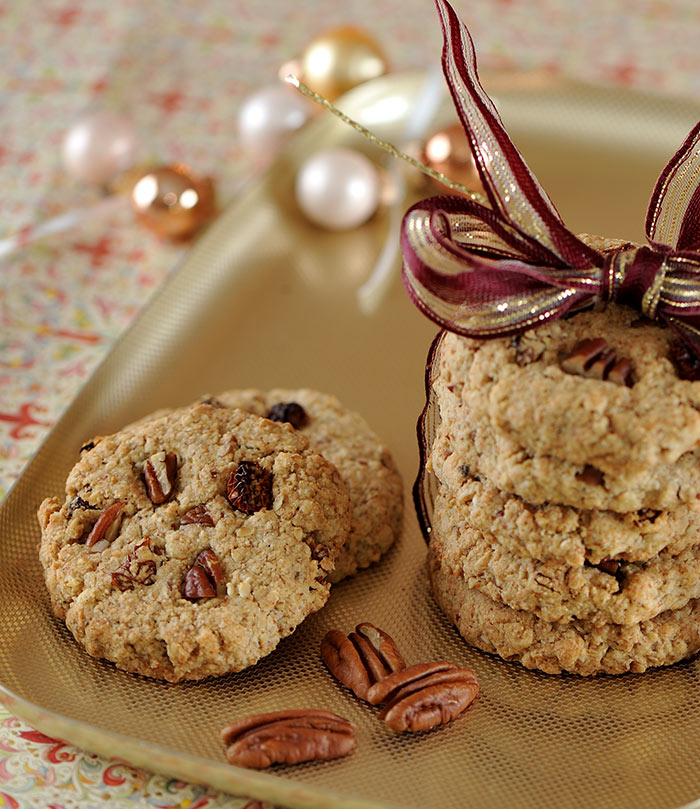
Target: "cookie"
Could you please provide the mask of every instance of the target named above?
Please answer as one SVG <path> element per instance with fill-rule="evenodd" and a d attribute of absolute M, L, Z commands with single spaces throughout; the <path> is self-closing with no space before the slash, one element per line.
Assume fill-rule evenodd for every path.
<path fill-rule="evenodd" d="M 440 486 L 435 502 L 432 522 L 436 532 L 444 536 L 459 530 L 463 524 L 482 532 L 491 532 L 505 550 L 512 554 L 551 563 L 581 566 L 585 562 L 595 565 L 610 559 L 631 562 L 645 562 L 663 551 L 672 556 L 700 543 L 700 511 L 694 503 L 692 507 L 684 505 L 672 510 L 642 510 L 626 513 L 598 510 L 584 510 L 547 503 L 537 506 L 529 504 L 517 496 L 501 491 L 488 481 L 474 478 L 455 469 L 455 489 L 445 485 Z"/>
<path fill-rule="evenodd" d="M 479 592 L 468 587 L 464 579 L 446 570 L 432 550 L 429 554 L 429 572 L 434 595 L 438 605 L 468 643 L 484 651 L 498 655 L 507 660 L 516 660 L 526 667 L 552 674 L 567 672 L 585 676 L 631 672 L 643 672 L 652 667 L 669 665 L 694 655 L 700 650 L 700 600 L 694 599 L 679 609 L 667 611 L 650 620 L 627 626 L 612 624 L 594 624 L 578 620 L 567 623 L 548 622 L 527 612 L 519 611 L 498 603 Z"/>
<path fill-rule="evenodd" d="M 403 514 L 403 484 L 389 449 L 371 429 L 363 417 L 343 407 L 336 397 L 308 389 L 274 389 L 266 392 L 255 390 L 232 390 L 206 398 L 217 405 L 238 408 L 280 421 L 288 420 L 308 439 L 310 447 L 319 452 L 337 468 L 350 496 L 353 506 L 353 517 L 350 532 L 330 577 L 330 582 L 335 583 L 378 561 L 400 534 Z"/>
<path fill-rule="evenodd" d="M 530 613 L 548 622 L 569 622 L 577 619 L 594 624 L 634 625 L 653 618 L 663 612 L 679 609 L 691 600 L 700 598 L 700 546 L 690 547 L 676 556 L 664 552 L 643 564 L 611 561 L 595 566 L 586 564 L 571 566 L 554 561 L 545 562 L 513 554 L 500 543 L 500 537 L 492 533 L 475 529 L 441 512 L 439 502 L 430 543 L 446 572 L 461 577 L 469 588 L 512 608 Z"/>
<path fill-rule="evenodd" d="M 645 320 L 629 308 L 609 303 L 605 308 L 548 323 L 519 337 L 477 341 L 447 333 L 441 343 L 434 386 L 440 410 L 442 438 L 451 441 L 455 464 L 469 469 L 474 476 L 485 476 L 501 490 L 512 492 L 535 504 L 547 502 L 624 512 L 645 508 L 665 509 L 695 502 L 700 491 L 700 382 L 682 379 L 673 360 L 675 338 L 671 330 Z M 581 357 L 567 365 L 581 341 L 595 338 L 605 342 L 604 352 L 615 351 L 615 358 L 630 363 L 618 382 L 578 375 L 570 370 L 581 366 Z M 438 454 L 433 456 L 436 467 L 447 458 Z"/>
<path fill-rule="evenodd" d="M 48 498 L 38 511 L 42 532 L 40 555 L 53 608 L 90 655 L 113 661 L 120 669 L 175 682 L 238 671 L 264 657 L 309 614 L 321 608 L 329 596 L 328 577 L 349 531 L 352 507 L 336 469 L 309 446 L 306 438 L 287 424 L 278 424 L 242 411 L 203 404 L 91 441 L 67 479 L 65 499 Z"/>

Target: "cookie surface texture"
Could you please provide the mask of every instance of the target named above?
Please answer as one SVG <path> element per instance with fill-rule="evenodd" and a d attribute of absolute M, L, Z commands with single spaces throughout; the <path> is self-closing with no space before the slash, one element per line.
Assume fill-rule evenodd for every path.
<path fill-rule="evenodd" d="M 533 504 L 556 503 L 582 508 L 628 512 L 643 508 L 666 509 L 695 504 L 700 493 L 700 383 L 681 378 L 673 360 L 673 331 L 641 318 L 635 310 L 609 303 L 605 308 L 548 323 L 521 336 L 478 341 L 447 333 L 441 343 L 434 386 L 440 409 L 441 424 L 433 452 L 434 471 L 451 487 L 457 486 L 459 469 L 487 479 L 503 491 L 514 493 Z M 615 361 L 626 360 L 630 372 L 621 380 L 594 377 L 594 370 L 581 368 L 583 375 L 570 370 L 582 362 L 576 350 L 583 340 L 599 340 L 602 352 L 614 352 Z"/>
<path fill-rule="evenodd" d="M 114 435 L 96 438 L 94 447 L 83 453 L 67 479 L 65 499 L 47 498 L 38 512 L 42 531 L 40 555 L 53 608 L 90 655 L 110 660 L 126 671 L 169 680 L 199 679 L 247 668 L 268 653 L 308 615 L 322 607 L 329 595 L 329 577 L 350 528 L 352 505 L 335 468 L 309 447 L 307 439 L 289 425 L 276 423 L 239 410 L 202 404 L 134 425 Z"/>

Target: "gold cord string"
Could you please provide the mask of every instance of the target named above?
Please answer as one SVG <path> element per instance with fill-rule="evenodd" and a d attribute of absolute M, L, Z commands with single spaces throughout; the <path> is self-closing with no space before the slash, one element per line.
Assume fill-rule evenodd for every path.
<path fill-rule="evenodd" d="M 371 142 L 394 157 L 403 160 L 415 168 L 453 191 L 457 191 L 476 201 L 485 204 L 486 200 L 484 196 L 472 190 L 460 183 L 452 180 L 440 172 L 426 165 L 397 148 L 391 143 L 380 138 L 360 124 L 346 115 L 325 98 L 312 90 L 302 82 L 293 74 L 289 74 L 284 80 L 293 86 L 304 95 L 308 97 L 365 137 Z"/>

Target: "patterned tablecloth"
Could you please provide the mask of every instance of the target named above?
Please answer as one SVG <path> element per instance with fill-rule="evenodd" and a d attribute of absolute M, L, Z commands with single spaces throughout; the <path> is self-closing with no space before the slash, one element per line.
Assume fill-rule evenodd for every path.
<path fill-rule="evenodd" d="M 44 219 L 97 202 L 97 192 L 77 185 L 61 168 L 60 145 L 65 132 L 85 109 L 100 108 L 126 113 L 133 119 L 144 143 L 143 162 L 185 162 L 216 179 L 220 201 L 229 201 L 248 166 L 236 139 L 235 118 L 240 101 L 257 88 L 275 81 L 279 64 L 298 55 L 315 34 L 346 22 L 364 27 L 383 45 L 393 70 L 431 66 L 439 59 L 440 35 L 431 0 L 313 0 L 309 3 L 241 0 L 123 0 L 114 4 L 96 0 L 0 0 L 0 241 L 24 232 Z M 184 248 L 165 244 L 136 224 L 126 208 L 107 219 L 84 218 L 72 231 L 27 244 L 0 260 L 0 498 L 6 493 L 37 446 L 100 360 L 169 273 Z M 584 80 L 700 98 L 700 5 L 694 0 L 479 0 L 455 0 L 454 4 L 472 30 L 483 68 L 541 69 Z M 0 709 L 0 807 L 99 807 L 107 805 L 174 807 L 261 807 L 257 804 L 126 767 L 46 737 Z"/>

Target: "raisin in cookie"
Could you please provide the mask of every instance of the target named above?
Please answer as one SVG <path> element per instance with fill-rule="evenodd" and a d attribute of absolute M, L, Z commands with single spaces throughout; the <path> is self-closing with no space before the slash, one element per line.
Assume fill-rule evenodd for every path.
<path fill-rule="evenodd" d="M 112 436 L 98 437 L 69 474 L 64 502 L 55 497 L 45 500 L 39 511 L 42 536 L 40 555 L 53 608 L 90 655 L 113 661 L 124 670 L 173 681 L 195 679 L 244 669 L 274 649 L 307 615 L 321 608 L 329 596 L 329 577 L 349 530 L 352 506 L 336 469 L 308 446 L 308 440 L 289 425 L 276 423 L 242 411 L 203 404 L 134 426 Z"/>
<path fill-rule="evenodd" d="M 610 624 L 631 625 L 653 618 L 660 613 L 681 608 L 691 600 L 700 598 L 700 546 L 688 548 L 676 556 L 664 552 L 643 564 L 610 560 L 598 566 L 585 564 L 571 566 L 554 561 L 545 562 L 514 554 L 500 544 L 500 537 L 490 532 L 478 530 L 462 523 L 452 522 L 449 530 L 443 531 L 438 528 L 441 521 L 435 523 L 430 545 L 442 561 L 443 570 L 462 578 L 468 587 L 516 610 L 522 610 L 550 622 L 569 622 L 578 618 L 594 624 Z"/>
<path fill-rule="evenodd" d="M 673 557 L 690 547 L 700 545 L 700 509 L 684 505 L 672 510 L 642 510 L 626 513 L 591 509 L 587 510 L 547 503 L 536 506 L 528 503 L 518 496 L 501 491 L 488 481 L 477 479 L 456 469 L 456 486 L 440 485 L 435 499 L 432 522 L 435 531 L 443 536 L 457 532 L 465 525 L 482 532 L 491 532 L 506 551 L 518 556 L 575 567 L 588 563 L 594 565 L 609 561 L 644 562 L 663 552 Z"/>
<path fill-rule="evenodd" d="M 694 655 L 700 650 L 700 600 L 694 598 L 681 608 L 664 612 L 652 619 L 631 625 L 597 624 L 579 620 L 563 623 L 548 622 L 530 613 L 513 609 L 490 599 L 481 593 L 468 587 L 464 579 L 446 570 L 435 550 L 429 552 L 430 577 L 436 602 L 469 644 L 487 652 L 497 654 L 506 660 L 516 660 L 526 667 L 553 674 L 568 672 L 585 676 L 607 673 L 643 672 L 652 667 L 669 665 Z"/>
<path fill-rule="evenodd" d="M 700 382 L 685 379 L 687 368 L 677 362 L 677 339 L 671 330 L 641 318 L 635 310 L 610 303 L 605 308 L 554 321 L 517 337 L 478 341 L 447 333 L 441 341 L 434 384 L 445 432 L 454 436 L 453 449 L 473 474 L 486 476 L 497 486 L 536 504 L 547 501 L 586 507 L 630 511 L 639 508 L 672 508 L 695 500 L 700 491 Z"/>
<path fill-rule="evenodd" d="M 403 488 L 401 478 L 388 448 L 372 430 L 362 416 L 344 408 L 336 397 L 308 389 L 275 389 L 265 392 L 251 389 L 228 391 L 206 399 L 217 405 L 242 409 L 273 420 L 290 423 L 308 439 L 310 447 L 319 452 L 337 468 L 350 496 L 353 506 L 353 517 L 350 532 L 330 577 L 330 582 L 335 583 L 378 561 L 400 534 L 403 511 Z"/>

